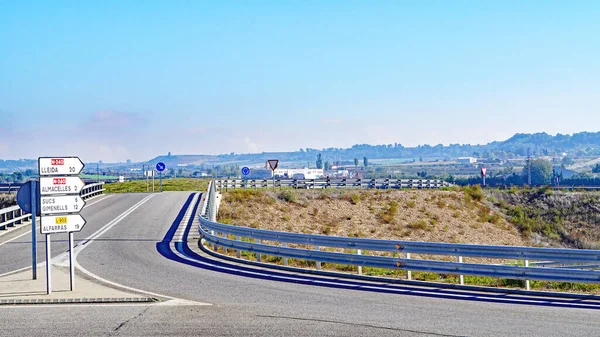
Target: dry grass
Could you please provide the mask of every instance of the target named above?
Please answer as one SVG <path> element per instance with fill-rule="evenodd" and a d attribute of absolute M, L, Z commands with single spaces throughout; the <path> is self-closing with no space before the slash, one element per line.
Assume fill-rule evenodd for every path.
<path fill-rule="evenodd" d="M 501 245 L 529 245 L 529 241 L 523 237 L 516 227 L 505 220 L 503 215 L 491 211 L 485 200 L 477 190 L 462 193 L 457 191 L 407 190 L 355 190 L 351 191 L 343 190 L 329 189 L 327 190 L 287 190 L 283 191 L 251 190 L 240 190 L 223 193 L 223 200 L 219 213 L 219 220 L 224 219 L 233 224 L 268 229 L 313 234 L 320 234 L 350 237 L 365 237 L 385 239 Z M 415 207 L 408 206 L 414 203 Z"/>

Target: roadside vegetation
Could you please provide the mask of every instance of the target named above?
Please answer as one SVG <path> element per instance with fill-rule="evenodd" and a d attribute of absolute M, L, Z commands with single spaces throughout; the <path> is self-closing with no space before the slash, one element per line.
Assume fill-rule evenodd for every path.
<path fill-rule="evenodd" d="M 16 194 L 14 194 L 0 193 L 0 209 L 16 205 Z"/>
<path fill-rule="evenodd" d="M 162 180 L 163 191 L 206 191 L 209 181 L 208 179 L 186 178 L 171 178 Z M 106 188 L 106 193 L 122 193 L 143 192 L 147 192 L 147 184 L 146 180 L 134 180 L 132 181 L 128 181 L 121 183 L 118 182 L 108 183 L 103 186 Z M 154 190 L 159 192 L 160 186 L 159 180 L 155 179 L 154 184 Z M 152 180 L 148 180 L 148 191 L 152 192 Z"/>
<path fill-rule="evenodd" d="M 516 189 L 506 190 L 485 189 L 475 186 L 445 188 L 440 190 L 349 190 L 337 189 L 315 190 L 235 190 L 223 193 L 218 222 L 264 229 L 314 234 L 419 241 L 499 245 L 597 248 L 600 241 L 600 230 L 597 225 L 600 218 L 600 194 L 589 192 L 557 192 L 550 189 Z M 531 280 L 531 289 L 578 291 L 600 293 L 599 285 L 536 281 Z M 499 279 L 464 275 L 466 284 L 500 287 L 524 287 L 524 281 Z M 412 272 L 412 278 L 418 280 L 458 283 L 458 275 Z M 406 271 L 363 267 L 364 275 L 406 278 Z M 322 263 L 323 269 L 345 272 L 356 272 L 357 267 Z M 503 261 L 488 259 L 465 258 L 464 262 L 517 264 L 523 261 Z M 291 266 L 314 268 L 315 262 L 288 259 Z M 281 258 L 263 255 L 262 261 L 282 264 Z M 457 257 L 434 257 L 441 260 L 454 261 Z M 332 251 L 356 253 L 349 250 L 323 248 Z M 382 252 L 363 252 L 365 254 L 394 255 Z M 255 259 L 254 253 L 242 253 L 246 258 Z M 414 254 L 412 258 L 433 258 Z"/>

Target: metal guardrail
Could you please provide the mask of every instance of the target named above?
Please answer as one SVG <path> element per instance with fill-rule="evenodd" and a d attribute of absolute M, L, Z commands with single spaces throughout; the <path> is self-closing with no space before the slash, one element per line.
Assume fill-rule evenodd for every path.
<path fill-rule="evenodd" d="M 17 193 L 18 189 L 24 184 L 22 183 L 10 183 L 8 184 L 0 184 L 0 193 Z"/>
<path fill-rule="evenodd" d="M 600 283 L 600 272 L 595 270 L 584 270 L 590 267 L 589 263 L 596 264 L 600 262 L 600 251 L 592 250 L 524 247 L 514 246 L 495 246 L 383 240 L 340 237 L 271 231 L 216 223 L 216 214 L 218 210 L 217 184 L 211 182 L 206 196 L 206 208 L 201 211 L 198 231 L 202 238 L 216 247 L 221 246 L 234 249 L 240 251 L 254 252 L 260 260 L 260 253 L 284 257 L 284 263 L 289 258 L 317 261 L 317 269 L 320 262 L 353 265 L 365 266 L 404 270 L 411 271 L 421 271 L 461 275 L 460 280 L 463 285 L 463 275 L 487 276 L 501 278 L 530 280 L 530 279 L 567 282 Z M 462 263 L 462 256 L 484 258 L 525 260 L 524 267 L 507 265 Z M 528 267 L 529 260 L 584 263 L 588 265 L 576 265 L 556 267 Z M 458 256 L 458 262 L 430 260 L 410 259 L 410 253 L 433 255 Z M 403 255 L 407 258 L 361 255 L 362 250 L 393 252 Z M 352 254 L 321 251 L 321 247 L 332 247 L 356 250 L 358 254 Z M 313 246 L 313 249 L 289 248 L 288 243 Z M 261 240 L 280 243 L 280 245 L 266 245 Z M 256 242 L 242 242 L 242 237 Z M 227 239 L 228 235 L 235 236 L 237 240 Z"/>
<path fill-rule="evenodd" d="M 18 206 L 12 206 L 6 208 L 0 209 L 0 230 L 5 230 L 9 227 L 14 227 L 15 225 L 22 224 L 31 220 L 31 214 L 25 214 L 22 209 Z M 103 182 L 85 185 L 82 189 L 80 195 L 83 199 L 87 199 L 100 194 L 105 190 L 103 187 Z"/>
<path fill-rule="evenodd" d="M 259 188 L 278 187 L 307 188 L 349 188 L 372 189 L 370 188 L 383 189 L 416 188 L 420 189 L 427 188 L 440 188 L 453 186 L 452 184 L 442 180 L 426 179 L 354 179 L 346 178 L 302 179 L 269 179 L 226 179 L 216 180 L 216 188 L 220 190 L 232 188 Z"/>

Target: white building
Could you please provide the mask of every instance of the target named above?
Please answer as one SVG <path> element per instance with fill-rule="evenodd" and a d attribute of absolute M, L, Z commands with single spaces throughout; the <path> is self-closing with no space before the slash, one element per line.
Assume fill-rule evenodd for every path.
<path fill-rule="evenodd" d="M 277 177 L 287 178 L 304 179 L 317 179 L 323 177 L 324 173 L 323 169 L 301 168 L 303 169 L 292 169 L 278 168 L 273 171 L 273 174 Z"/>
<path fill-rule="evenodd" d="M 477 162 L 477 158 L 473 157 L 459 157 L 458 159 L 457 157 L 457 162 L 461 164 L 470 164 L 475 163 Z"/>

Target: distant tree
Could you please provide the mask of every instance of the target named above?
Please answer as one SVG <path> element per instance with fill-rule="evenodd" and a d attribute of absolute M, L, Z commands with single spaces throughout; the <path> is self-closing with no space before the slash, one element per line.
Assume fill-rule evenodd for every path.
<path fill-rule="evenodd" d="M 20 172 L 13 172 L 13 181 L 16 183 L 18 183 L 22 181 L 23 179 L 23 174 Z"/>
<path fill-rule="evenodd" d="M 355 167 L 358 167 L 359 161 L 359 159 L 358 158 L 354 158 L 354 163 Z"/>
<path fill-rule="evenodd" d="M 363 163 L 364 167 L 367 167 L 368 165 L 368 160 L 366 156 L 364 157 L 363 158 Z"/>
<path fill-rule="evenodd" d="M 330 169 L 330 165 L 328 161 L 325 161 L 324 164 L 324 170 L 328 170 Z"/>
<path fill-rule="evenodd" d="M 169 171 L 169 173 L 171 176 L 175 176 L 175 170 L 174 168 L 170 168 Z"/>
<path fill-rule="evenodd" d="M 317 156 L 316 164 L 316 168 L 318 169 L 322 169 L 323 167 L 323 162 L 321 153 L 320 152 Z"/>
<path fill-rule="evenodd" d="M 419 156 L 419 162 L 423 162 L 423 157 L 421 156 Z"/>
<path fill-rule="evenodd" d="M 574 164 L 575 163 L 574 159 L 568 156 L 566 156 L 562 159 L 561 163 L 565 166 L 569 166 Z"/>
<path fill-rule="evenodd" d="M 550 162 L 546 160 L 542 159 L 534 159 L 530 161 L 531 171 L 531 181 L 532 185 L 545 185 L 549 184 L 552 178 L 552 166 Z M 523 173 L 524 181 L 527 181 L 528 170 L 525 166 Z"/>
<path fill-rule="evenodd" d="M 179 168 L 178 172 L 178 176 L 181 177 L 183 176 L 183 168 Z"/>
<path fill-rule="evenodd" d="M 600 173 L 600 164 L 596 164 L 592 169 L 592 172 L 595 173 Z"/>

